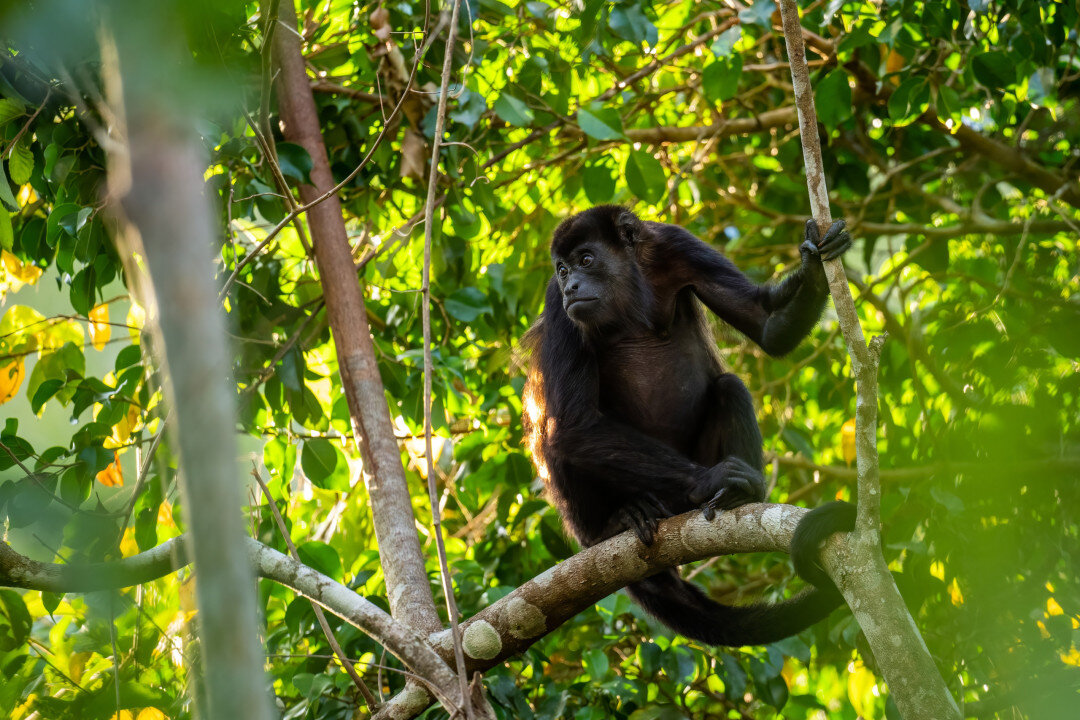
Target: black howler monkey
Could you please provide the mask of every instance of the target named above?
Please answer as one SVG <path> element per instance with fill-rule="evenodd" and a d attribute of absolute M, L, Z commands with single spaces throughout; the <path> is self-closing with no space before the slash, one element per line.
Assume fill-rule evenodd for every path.
<path fill-rule="evenodd" d="M 836 258 L 851 246 L 851 237 L 837 221 L 821 240 L 815 222 L 807 222 L 800 267 L 776 285 L 758 286 L 738 271 L 730 261 L 680 226 L 642 221 L 626 208 L 608 205 L 581 212 L 558 225 L 550 247 L 555 273 L 547 288 L 545 309 L 526 337 L 533 354 L 525 398 L 528 444 L 569 531 L 586 547 L 631 528 L 645 545 L 652 543 L 658 520 L 701 507 L 710 520 L 716 512 L 765 499 L 761 437 L 749 391 L 736 376 L 723 369 L 701 304 L 775 356 L 795 348 L 818 321 L 829 293 L 821 259 Z M 769 643 L 800 631 L 826 616 L 843 601 L 817 563 L 818 543 L 833 532 L 853 528 L 853 507 L 836 502 L 809 513 L 800 524 L 792 551 L 798 571 L 819 586 L 778 604 L 727 606 L 717 603 L 671 569 L 627 586 L 630 597 L 676 632 L 709 644 L 734 646 Z"/>

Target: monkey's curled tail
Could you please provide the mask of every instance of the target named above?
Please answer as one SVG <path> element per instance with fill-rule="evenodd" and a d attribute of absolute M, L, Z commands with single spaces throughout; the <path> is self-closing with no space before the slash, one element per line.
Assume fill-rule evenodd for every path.
<path fill-rule="evenodd" d="M 790 599 L 776 604 L 760 603 L 743 606 L 727 606 L 712 600 L 697 586 L 684 580 L 672 569 L 627 586 L 627 593 L 648 612 L 680 635 L 712 645 L 735 646 L 768 644 L 798 633 L 823 619 L 845 601 L 816 561 L 820 543 L 834 532 L 851 530 L 854 526 L 854 507 L 845 503 L 830 503 L 806 514 L 796 530 L 793 543 L 796 568 L 803 577 L 818 586 L 802 592 Z"/>
<path fill-rule="evenodd" d="M 834 590 L 809 589 L 789 600 L 776 604 L 761 603 L 743 606 L 727 606 L 712 600 L 697 586 L 680 578 L 673 569 L 627 586 L 627 593 L 648 612 L 677 633 L 710 645 L 736 646 L 768 644 L 798 633 L 827 616 L 830 612 L 843 603 L 842 597 Z"/>

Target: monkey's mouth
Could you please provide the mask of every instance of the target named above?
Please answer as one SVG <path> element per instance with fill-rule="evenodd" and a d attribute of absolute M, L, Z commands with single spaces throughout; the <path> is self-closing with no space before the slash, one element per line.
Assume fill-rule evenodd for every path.
<path fill-rule="evenodd" d="M 571 307 L 577 304 L 582 303 L 593 302 L 599 298 L 593 297 L 579 297 L 571 299 L 566 302 L 565 308 L 567 311 Z"/>

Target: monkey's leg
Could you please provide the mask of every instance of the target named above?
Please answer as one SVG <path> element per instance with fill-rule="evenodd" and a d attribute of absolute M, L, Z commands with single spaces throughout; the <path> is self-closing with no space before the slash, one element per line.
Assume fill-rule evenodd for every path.
<path fill-rule="evenodd" d="M 709 408 L 699 436 L 697 459 L 702 465 L 711 465 L 689 497 L 692 504 L 701 506 L 707 518 L 711 519 L 717 511 L 731 509 L 750 502 L 759 502 L 765 499 L 765 483 L 763 473 L 762 439 L 750 393 L 738 377 L 725 372 L 715 380 L 711 388 Z"/>

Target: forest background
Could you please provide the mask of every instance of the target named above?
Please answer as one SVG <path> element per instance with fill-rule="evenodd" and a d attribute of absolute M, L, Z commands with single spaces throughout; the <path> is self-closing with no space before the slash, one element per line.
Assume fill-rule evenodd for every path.
<path fill-rule="evenodd" d="M 392 430 L 435 598 L 443 602 L 423 444 L 422 223 L 450 5 L 299 1 L 297 23 L 271 23 L 291 1 L 130 3 L 55 1 L 4 4 L 0 10 L 0 247 L 0 507 L 6 546 L 37 561 L 77 564 L 144 553 L 183 533 L 194 514 L 180 497 L 180 453 L 164 429 L 174 422 L 154 333 L 158 318 L 144 263 L 110 194 L 128 139 L 116 96 L 153 98 L 158 109 L 127 107 L 130 118 L 164 116 L 191 130 L 201 151 L 195 193 L 212 201 L 213 262 L 200 271 L 220 290 L 226 325 L 191 339 L 193 357 L 227 351 L 240 462 L 221 465 L 224 477 L 245 483 L 244 527 L 252 538 L 287 553 L 275 506 L 303 563 L 389 610 L 385 562 L 400 546 L 375 543 L 379 511 L 370 484 L 375 458 L 356 438 L 324 266 L 317 257 L 320 230 L 299 187 L 313 182 L 319 159 L 282 131 L 284 71 L 271 49 L 276 31 L 298 42 L 334 182 L 363 301 L 352 328 L 368 325 Z M 1080 20 L 1074 3 L 1025 0 L 801 3 L 833 216 L 845 218 L 857 242 L 844 264 L 865 332 L 888 332 L 879 370 L 883 551 L 946 684 L 969 717 L 1067 718 L 1080 701 L 1080 372 Z M 646 218 L 678 223 L 715 245 L 759 283 L 777 279 L 797 265 L 802 226 L 810 212 L 783 33 L 773 0 L 513 2 L 462 1 L 437 178 L 431 265 L 434 456 L 441 524 L 458 607 L 466 619 L 574 552 L 522 446 L 520 337 L 539 312 L 551 269 L 546 243 L 559 220 L 594 203 L 624 203 Z M 599 601 L 483 676 L 494 711 L 504 718 L 847 718 L 895 715 L 895 706 L 846 611 L 797 637 L 762 648 L 712 649 L 672 636 L 618 593 Z M 0 588 L 0 713 L 15 718 L 188 717 L 198 705 L 197 603 L 190 568 L 130 587 L 89 593 Z M 831 309 L 809 340 L 784 359 L 772 359 L 729 328 L 716 327 L 724 362 L 750 386 L 764 436 L 771 501 L 811 506 L 854 495 L 854 394 L 848 355 Z M 328 612 L 325 628 L 306 598 L 266 578 L 255 597 L 272 689 L 285 718 L 357 718 L 404 688 L 403 664 L 372 637 Z M 734 602 L 798 589 L 783 552 L 720 556 L 685 570 L 717 598 Z M 158 215 L 182 238 L 188 226 L 180 211 Z M 355 661 L 356 679 L 341 669 L 336 651 Z M 188 207 L 164 193 L 157 207 Z"/>

